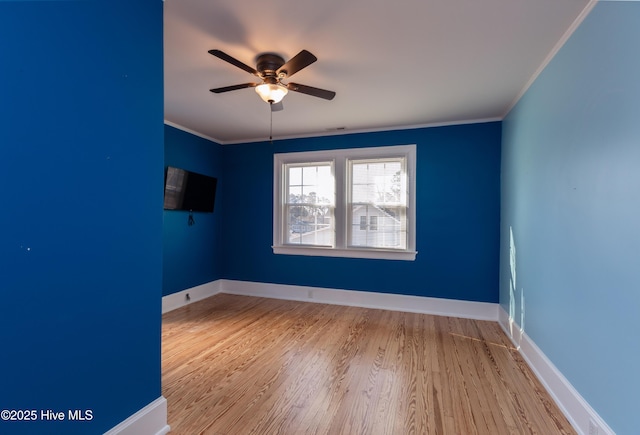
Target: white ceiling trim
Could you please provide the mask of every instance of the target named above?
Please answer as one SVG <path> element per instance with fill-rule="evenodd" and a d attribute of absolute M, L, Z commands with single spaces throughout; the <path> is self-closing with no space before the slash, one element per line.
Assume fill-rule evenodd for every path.
<path fill-rule="evenodd" d="M 412 125 L 361 129 L 355 129 L 351 130 L 347 128 L 338 130 L 328 130 L 324 132 L 296 135 L 288 135 L 278 136 L 274 135 L 273 140 L 280 140 L 297 139 L 319 137 L 335 136 L 366 133 L 387 132 L 395 131 L 437 127 L 483 123 L 501 121 L 502 117 L 491 118 L 468 120 L 432 123 Z M 224 145 L 231 144 L 253 143 L 260 142 L 266 142 L 270 140 L 264 137 L 249 140 L 233 141 L 217 142 Z"/>
<path fill-rule="evenodd" d="M 303 135 L 294 135 L 274 136 L 272 140 L 283 140 L 345 135 L 367 133 L 386 132 L 406 130 L 461 125 L 485 123 L 502 121 L 503 117 L 495 117 L 489 118 L 459 121 L 432 123 L 394 127 L 351 130 L 347 129 L 341 130 L 330 130 L 323 133 L 319 133 Z M 196 131 L 165 119 L 164 124 L 213 142 L 222 145 L 245 144 L 261 142 L 268 142 L 269 139 L 265 137 L 246 140 L 232 141 L 223 141 L 200 133 Z"/>
<path fill-rule="evenodd" d="M 563 35 L 558 41 L 522 89 L 516 96 L 503 114 L 501 118 L 504 119 L 520 100 L 542 72 L 568 40 L 575 31 L 598 2 L 600 0 L 590 0 L 589 2 L 582 11 Z"/>
<path fill-rule="evenodd" d="M 175 128 L 191 134 L 216 143 L 218 144 L 222 144 L 222 142 L 214 138 L 208 136 L 196 131 L 183 126 L 165 119 L 164 120 L 164 124 Z"/>

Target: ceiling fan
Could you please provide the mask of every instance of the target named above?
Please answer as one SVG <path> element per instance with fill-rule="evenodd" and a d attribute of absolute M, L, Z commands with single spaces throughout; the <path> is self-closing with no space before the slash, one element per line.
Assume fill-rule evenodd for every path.
<path fill-rule="evenodd" d="M 286 79 L 315 62 L 317 58 L 307 50 L 303 50 L 285 63 L 282 57 L 273 53 L 263 53 L 258 56 L 256 62 L 256 68 L 247 65 L 220 50 L 214 49 L 207 52 L 261 79 L 263 83 L 247 83 L 211 89 L 212 93 L 220 93 L 254 87 L 256 91 L 264 101 L 270 104 L 273 111 L 282 110 L 281 101 L 289 90 L 329 100 L 335 98 L 336 92 L 295 83 L 285 83 L 281 80 Z"/>

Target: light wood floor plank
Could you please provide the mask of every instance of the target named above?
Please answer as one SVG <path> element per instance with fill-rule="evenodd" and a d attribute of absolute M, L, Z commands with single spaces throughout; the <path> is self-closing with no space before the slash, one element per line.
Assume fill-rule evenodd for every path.
<path fill-rule="evenodd" d="M 220 294 L 163 315 L 162 368 L 163 394 L 168 400 L 168 420 L 174 434 L 209 434 L 216 435 L 261 434 L 571 434 L 575 432 L 502 331 L 497 323 L 390 311 Z"/>

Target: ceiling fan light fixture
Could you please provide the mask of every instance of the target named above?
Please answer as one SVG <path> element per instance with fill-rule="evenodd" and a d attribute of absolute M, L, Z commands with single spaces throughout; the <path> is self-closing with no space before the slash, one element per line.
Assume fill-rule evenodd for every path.
<path fill-rule="evenodd" d="M 268 103 L 279 103 L 284 97 L 288 93 L 288 89 L 282 85 L 276 84 L 263 83 L 255 87 L 256 91 L 262 99 L 264 101 Z"/>

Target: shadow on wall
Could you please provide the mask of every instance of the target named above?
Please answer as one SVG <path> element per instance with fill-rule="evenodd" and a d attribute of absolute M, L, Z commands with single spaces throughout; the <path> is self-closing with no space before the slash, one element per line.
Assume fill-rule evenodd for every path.
<path fill-rule="evenodd" d="M 509 314 L 509 332 L 512 339 L 516 344 L 519 351 L 523 337 L 525 328 L 525 305 L 524 288 L 521 288 L 519 296 L 520 302 L 520 321 L 518 324 L 515 320 L 517 315 L 516 312 L 517 296 L 516 265 L 516 247 L 513 233 L 513 229 L 510 225 L 510 253 L 509 255 L 510 261 Z M 514 329 L 516 330 L 514 334 Z"/>

